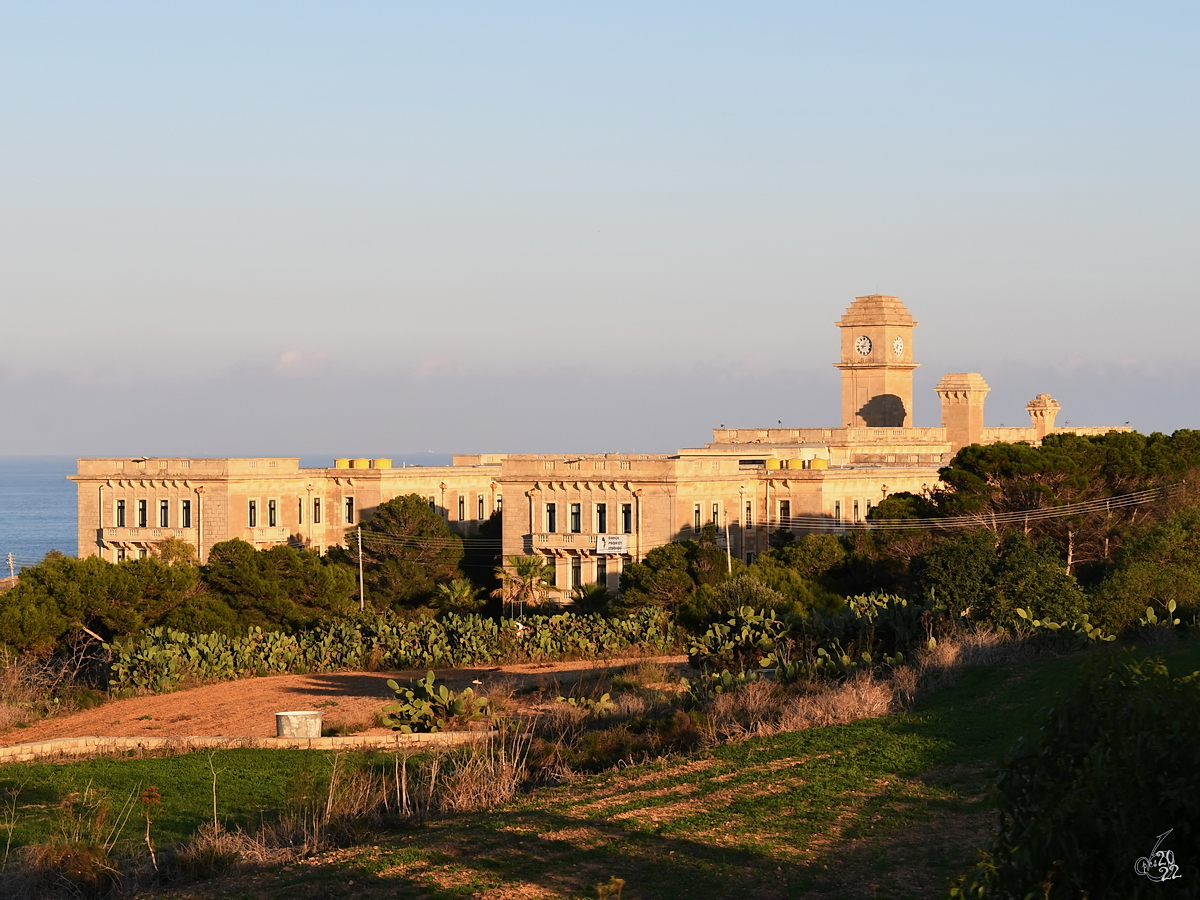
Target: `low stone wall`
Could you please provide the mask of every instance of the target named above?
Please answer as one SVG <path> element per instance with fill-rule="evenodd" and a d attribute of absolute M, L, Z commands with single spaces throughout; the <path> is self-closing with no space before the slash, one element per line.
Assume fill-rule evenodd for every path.
<path fill-rule="evenodd" d="M 38 759 L 116 755 L 146 752 L 162 752 L 183 753 L 201 750 L 238 748 L 338 750 L 359 749 L 395 750 L 433 746 L 448 746 L 490 740 L 490 732 L 444 732 L 425 734 L 356 735 L 310 738 L 209 736 L 175 737 L 90 737 L 64 738 L 11 746 L 0 747 L 0 764 Z"/>

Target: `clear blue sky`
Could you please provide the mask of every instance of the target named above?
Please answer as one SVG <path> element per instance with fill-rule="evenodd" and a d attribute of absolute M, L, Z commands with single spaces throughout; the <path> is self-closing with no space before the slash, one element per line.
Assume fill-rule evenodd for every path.
<path fill-rule="evenodd" d="M 712 425 L 834 425 L 838 418 L 835 321 L 857 293 L 899 294 L 918 319 L 916 424 L 938 424 L 933 383 L 946 371 L 980 371 L 992 386 L 987 423 L 1021 424 L 1026 400 L 1045 390 L 1063 403 L 1062 421 L 1168 430 L 1200 426 L 1200 280 L 1200 9 L 1193 4 L 739 3 L 189 3 L 0 4 L 0 454 L 402 454 L 415 452 L 668 450 L 704 442 Z"/>

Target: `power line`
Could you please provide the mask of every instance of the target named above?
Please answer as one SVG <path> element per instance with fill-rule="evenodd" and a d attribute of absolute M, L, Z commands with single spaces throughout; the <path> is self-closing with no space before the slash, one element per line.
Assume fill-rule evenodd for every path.
<path fill-rule="evenodd" d="M 872 530 L 932 529 L 965 528 L 1005 524 L 1017 524 L 1119 510 L 1152 503 L 1164 496 L 1177 485 L 1148 489 L 1114 497 L 1085 501 L 1053 507 L 1043 507 L 1012 511 L 992 512 L 933 518 L 891 519 L 870 519 L 858 522 L 839 521 L 833 524 L 828 516 L 804 516 L 788 517 L 783 524 L 791 526 L 827 526 L 834 524 L 841 528 Z"/>

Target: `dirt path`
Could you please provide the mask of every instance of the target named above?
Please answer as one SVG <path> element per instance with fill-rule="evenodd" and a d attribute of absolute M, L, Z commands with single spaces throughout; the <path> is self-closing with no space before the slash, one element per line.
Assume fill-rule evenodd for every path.
<path fill-rule="evenodd" d="M 0 734 L 0 746 L 71 737 L 185 737 L 196 736 L 265 737 L 275 735 L 275 712 L 294 710 L 323 710 L 325 726 L 348 726 L 351 733 L 388 734 L 390 730 L 371 726 L 376 713 L 392 696 L 385 683 L 390 678 L 402 683 L 425 675 L 423 669 L 397 672 L 345 673 L 273 676 L 212 684 L 184 691 L 112 701 L 96 708 L 45 720 Z M 547 663 L 531 663 L 481 668 L 438 670 L 438 679 L 456 690 L 470 686 L 505 697 L 532 688 L 550 688 L 555 681 L 565 687 L 627 665 L 651 661 L 673 664 L 686 662 L 686 656 L 665 656 Z"/>

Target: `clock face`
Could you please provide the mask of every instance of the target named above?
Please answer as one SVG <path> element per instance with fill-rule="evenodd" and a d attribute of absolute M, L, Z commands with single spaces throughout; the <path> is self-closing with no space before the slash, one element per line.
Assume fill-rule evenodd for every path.
<path fill-rule="evenodd" d="M 872 347 L 872 343 L 869 337 L 865 336 L 860 336 L 855 343 L 855 348 L 858 354 L 865 357 L 870 354 Z"/>
<path fill-rule="evenodd" d="M 895 356 L 899 357 L 903 356 L 904 350 L 904 342 L 901 336 L 895 336 L 892 346 Z"/>

